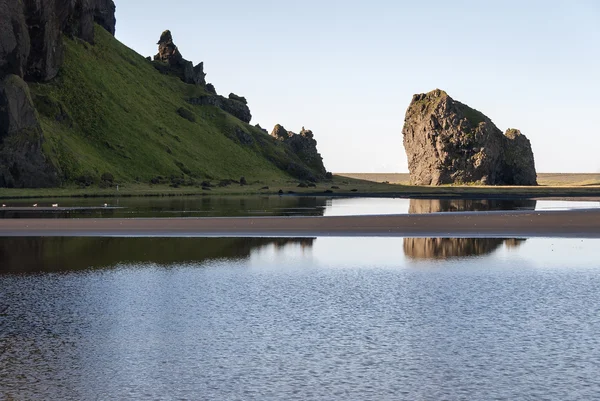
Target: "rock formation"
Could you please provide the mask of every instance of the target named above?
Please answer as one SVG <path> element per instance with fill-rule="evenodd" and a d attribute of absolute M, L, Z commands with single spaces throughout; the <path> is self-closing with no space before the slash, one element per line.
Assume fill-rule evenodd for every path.
<path fill-rule="evenodd" d="M 538 185 L 533 154 L 529 140 L 517 130 L 509 130 L 504 136 L 491 120 L 480 112 L 452 99 L 447 93 L 438 89 L 428 93 L 415 95 L 407 111 L 403 130 L 404 144 L 407 155 L 412 185 L 435 185 L 459 183 L 476 183 L 486 185 Z"/>
<path fill-rule="evenodd" d="M 114 35 L 116 22 L 115 15 L 115 6 L 113 0 L 50 0 L 38 1 L 34 0 L 16 1 L 0 1 L 0 77 L 9 74 L 14 74 L 29 80 L 46 81 L 55 77 L 62 62 L 63 54 L 63 46 L 61 38 L 62 33 L 83 39 L 91 44 L 94 40 L 94 22 L 98 23 Z"/>
<path fill-rule="evenodd" d="M 306 130 L 303 126 L 300 133 L 296 135 L 293 131 L 288 131 L 282 126 L 277 124 L 272 131 L 271 136 L 278 140 L 283 142 L 291 147 L 292 151 L 308 166 L 320 175 L 320 178 L 324 177 L 326 173 L 322 158 L 317 149 L 317 143 L 311 130 Z"/>
<path fill-rule="evenodd" d="M 168 64 L 169 69 L 165 71 L 172 71 L 186 83 L 204 86 L 206 85 L 203 62 L 193 66 L 192 62 L 185 59 L 183 57 L 174 43 L 171 32 L 167 30 L 162 33 L 162 34 L 158 43 L 159 47 L 158 54 L 154 56 L 154 61 L 161 62 Z M 160 72 L 166 72 L 160 68 L 163 66 L 154 64 Z"/>
<path fill-rule="evenodd" d="M 154 56 L 154 65 L 156 69 L 165 74 L 174 74 L 180 78 L 185 83 L 202 86 L 210 94 L 204 96 L 194 97 L 187 99 L 188 103 L 195 105 L 208 105 L 217 107 L 228 113 L 233 115 L 242 121 L 248 123 L 252 120 L 252 116 L 245 98 L 231 93 L 228 98 L 218 95 L 213 85 L 207 82 L 206 84 L 203 61 L 194 67 L 191 61 L 184 59 L 176 45 L 174 44 L 171 32 L 167 30 L 162 33 L 158 43 L 159 47 L 158 54 Z"/>
<path fill-rule="evenodd" d="M 252 116 L 249 108 L 247 104 L 240 101 L 218 95 L 207 95 L 205 96 L 195 97 L 187 99 L 188 103 L 195 105 L 208 105 L 217 107 L 228 113 L 229 113 L 246 123 L 250 123 Z"/>
<path fill-rule="evenodd" d="M 44 140 L 42 130 L 29 91 L 28 85 L 18 75 L 8 75 L 0 83 L 0 187 L 50 187 L 58 184 L 58 176 L 53 166 L 48 161 L 43 153 L 42 146 Z"/>
<path fill-rule="evenodd" d="M 82 39 L 90 43 L 94 43 L 94 23 L 98 23 L 111 33 L 115 33 L 115 6 L 113 0 L 29 0 L 19 1 L 0 1 L 0 187 L 42 187 L 53 186 L 58 183 L 58 174 L 55 168 L 45 156 L 42 149 L 44 138 L 26 81 L 48 81 L 57 75 L 63 60 L 63 45 L 61 35 L 65 34 Z"/>

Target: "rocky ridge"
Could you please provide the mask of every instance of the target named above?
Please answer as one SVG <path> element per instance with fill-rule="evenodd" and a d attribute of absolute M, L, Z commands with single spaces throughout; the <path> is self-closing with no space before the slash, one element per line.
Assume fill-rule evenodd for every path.
<path fill-rule="evenodd" d="M 170 30 L 166 30 L 162 33 L 158 43 L 158 54 L 154 56 L 154 67 L 163 74 L 173 74 L 179 77 L 185 83 L 201 86 L 209 94 L 202 96 L 187 98 L 188 103 L 201 106 L 208 105 L 219 108 L 228 113 L 233 115 L 245 123 L 250 123 L 252 116 L 245 98 L 231 93 L 228 98 L 217 94 L 213 85 L 206 82 L 203 61 L 193 67 L 193 63 L 183 58 L 177 46 L 174 44 L 172 34 Z"/>
<path fill-rule="evenodd" d="M 307 165 L 322 176 L 326 175 L 326 170 L 323 164 L 322 156 L 320 154 L 317 149 L 317 142 L 314 138 L 314 134 L 311 130 L 307 130 L 303 127 L 299 134 L 287 130 L 281 125 L 277 124 L 271 133 L 272 137 L 290 146 L 294 153 Z"/>
<path fill-rule="evenodd" d="M 23 1 L 0 1 L 0 187 L 48 187 L 57 185 L 59 181 L 56 169 L 48 160 L 43 151 L 44 135 L 29 90 L 27 82 L 42 82 L 55 78 L 63 61 L 63 45 L 61 35 L 66 34 L 83 40 L 89 43 L 94 43 L 94 22 L 99 24 L 114 35 L 116 22 L 115 15 L 115 3 L 111 0 L 48 0 L 42 1 L 27 0 Z"/>
<path fill-rule="evenodd" d="M 489 118 L 480 112 L 451 98 L 446 92 L 438 89 L 428 93 L 415 95 L 406 113 L 403 135 L 412 185 L 433 185 L 475 183 L 485 185 L 538 185 L 533 154 L 529 140 L 517 130 L 511 129 L 504 134 L 497 128 Z"/>

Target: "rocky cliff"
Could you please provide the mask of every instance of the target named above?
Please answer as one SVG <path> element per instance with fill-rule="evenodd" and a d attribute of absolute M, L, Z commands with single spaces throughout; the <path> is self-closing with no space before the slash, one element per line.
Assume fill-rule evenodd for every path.
<path fill-rule="evenodd" d="M 451 98 L 446 92 L 438 89 L 428 93 L 415 95 L 407 111 L 403 130 L 404 144 L 408 159 L 412 185 L 431 185 L 473 183 L 488 185 L 538 185 L 533 154 L 529 140 L 517 130 L 511 129 L 504 135 L 487 116 L 476 110 Z"/>
<path fill-rule="evenodd" d="M 64 184 L 86 186 L 97 185 L 103 188 L 121 183 L 140 183 L 197 186 L 206 182 L 233 182 L 243 176 L 249 181 L 284 181 L 292 177 L 302 180 L 317 180 L 324 177 L 321 159 L 315 164 L 316 142 L 307 131 L 296 141 L 282 142 L 273 138 L 260 128 L 249 125 L 252 117 L 246 98 L 232 93 L 226 97 L 218 94 L 213 85 L 206 82 L 203 63 L 194 64 L 183 57 L 170 32 L 166 30 L 159 38 L 157 56 L 146 59 L 115 39 L 115 5 L 112 0 L 0 0 L 0 187 L 50 187 Z"/>
<path fill-rule="evenodd" d="M 167 67 L 166 71 L 171 71 L 186 83 L 205 86 L 206 85 L 203 61 L 194 67 L 192 62 L 184 59 L 179 51 L 178 47 L 174 44 L 171 32 L 167 30 L 162 33 L 158 43 L 159 47 L 158 54 L 154 56 L 155 66 L 160 72 L 165 71 L 163 67 Z"/>
<path fill-rule="evenodd" d="M 299 134 L 287 130 L 282 126 L 277 124 L 274 128 L 271 134 L 272 137 L 290 146 L 294 153 L 308 166 L 319 174 L 319 179 L 326 175 L 326 170 L 323 164 L 322 156 L 320 154 L 317 149 L 317 142 L 314 138 L 314 134 L 311 130 L 307 130 L 303 127 Z"/>
<path fill-rule="evenodd" d="M 45 139 L 29 89 L 27 82 L 48 81 L 55 78 L 63 62 L 64 50 L 62 38 L 63 34 L 78 38 L 90 43 L 94 43 L 94 24 L 97 23 L 114 35 L 115 29 L 115 6 L 112 0 L 11 0 L 0 2 L 0 187 L 47 187 L 59 184 L 59 178 L 55 167 L 49 160 L 43 149 Z"/>

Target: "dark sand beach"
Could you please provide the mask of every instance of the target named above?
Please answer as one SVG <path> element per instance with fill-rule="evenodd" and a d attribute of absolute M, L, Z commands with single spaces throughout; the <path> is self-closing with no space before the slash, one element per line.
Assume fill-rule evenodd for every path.
<path fill-rule="evenodd" d="M 527 211 L 473 212 L 397 215 L 321 217 L 253 217 L 219 218 L 151 218 L 121 219 L 8 219 L 0 221 L 0 236 L 127 236 L 184 237 L 188 236 L 207 237 L 213 236 L 226 237 L 286 237 L 339 236 L 468 237 L 567 237 L 600 238 L 600 209 L 562 211 Z"/>

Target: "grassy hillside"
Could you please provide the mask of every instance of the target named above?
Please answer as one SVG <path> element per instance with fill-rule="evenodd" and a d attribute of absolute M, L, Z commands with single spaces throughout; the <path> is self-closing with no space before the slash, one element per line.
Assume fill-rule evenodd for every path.
<path fill-rule="evenodd" d="M 101 183 L 101 177 L 114 176 L 115 182 L 142 182 L 159 181 L 198 182 L 203 180 L 236 179 L 245 176 L 248 181 L 261 180 L 265 182 L 290 178 L 283 170 L 291 164 L 303 165 L 301 161 L 286 147 L 261 131 L 212 106 L 192 106 L 184 99 L 205 94 L 203 87 L 186 84 L 176 77 L 161 74 L 144 58 L 119 42 L 102 28 L 96 26 L 96 44 L 92 46 L 82 41 L 65 37 L 66 51 L 65 62 L 58 77 L 50 83 L 31 85 L 31 92 L 41 120 L 46 140 L 44 150 L 60 172 L 63 182 Z"/>

